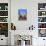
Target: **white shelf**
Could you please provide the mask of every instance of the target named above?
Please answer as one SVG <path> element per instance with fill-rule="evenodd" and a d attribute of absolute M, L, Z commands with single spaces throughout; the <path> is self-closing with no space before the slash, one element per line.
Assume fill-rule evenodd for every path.
<path fill-rule="evenodd" d="M 0 16 L 1 17 L 9 17 L 7 16 Z"/>
<path fill-rule="evenodd" d="M 46 22 L 37 22 L 40 23 L 46 23 Z"/>
<path fill-rule="evenodd" d="M 0 10 L 1 11 L 9 11 L 7 10 Z"/>
<path fill-rule="evenodd" d="M 40 29 L 46 29 L 46 28 L 37 28 Z"/>
<path fill-rule="evenodd" d="M 46 11 L 46 10 L 37 10 L 40 11 Z"/>
<path fill-rule="evenodd" d="M 9 23 L 7 22 L 0 22 L 1 23 Z"/>
<path fill-rule="evenodd" d="M 42 16 L 37 16 L 40 17 L 46 17 L 46 15 Z"/>

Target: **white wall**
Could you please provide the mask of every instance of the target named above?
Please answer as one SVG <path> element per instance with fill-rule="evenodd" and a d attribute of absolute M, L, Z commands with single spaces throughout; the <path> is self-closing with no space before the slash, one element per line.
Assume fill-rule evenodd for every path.
<path fill-rule="evenodd" d="M 38 25 L 37 27 L 38 20 L 37 22 L 37 13 L 38 5 L 37 0 L 22 0 L 24 1 L 20 0 L 20 1 L 15 0 L 11 0 L 11 22 L 13 22 L 16 26 L 17 30 L 16 31 L 18 30 L 23 30 L 23 33 L 26 29 L 27 30 L 29 29 L 27 28 L 33 24 L 35 27 L 35 32 L 37 32 L 32 34 L 35 36 L 39 36 L 36 34 L 38 34 L 37 31 L 38 33 L 37 29 Z M 26 8 L 28 12 L 27 17 L 27 21 L 19 21 L 18 18 L 18 9 L 20 9 L 21 8 Z M 37 43 L 37 40 L 35 40 L 35 38 L 32 40 L 34 41 L 33 44 L 38 44 Z M 21 31 L 17 31 L 19 32 Z M 36 43 L 34 42 L 36 41 Z"/>
<path fill-rule="evenodd" d="M 33 24 L 34 25 L 36 26 L 37 20 L 37 12 L 36 14 L 37 10 L 37 2 L 30 0 L 22 0 L 24 1 L 20 0 L 20 1 L 15 0 L 11 0 L 11 21 L 12 19 L 11 23 L 12 21 L 16 26 L 17 30 L 27 30 L 29 27 L 30 26 Z M 20 9 L 21 8 L 26 8 L 28 13 L 27 14 L 27 20 L 25 21 L 19 21 L 18 18 L 19 14 L 18 16 L 18 9 Z M 35 23 L 36 24 L 34 24 L 34 23 Z"/>
<path fill-rule="evenodd" d="M 35 30 L 33 31 L 36 33 L 33 33 L 34 38 L 32 39 L 33 41 L 33 46 L 42 46 L 40 44 L 42 43 L 43 45 L 43 38 L 38 38 L 38 29 L 37 31 L 38 23 L 38 17 L 37 19 L 38 15 L 38 3 L 46 3 L 46 0 L 18 0 L 20 1 L 15 0 L 11 0 L 11 22 L 15 24 L 13 25 L 15 25 L 17 30 L 15 31 L 19 30 L 24 30 L 22 31 L 27 30 L 29 29 L 27 28 L 33 24 L 35 26 Z M 27 16 L 27 20 L 25 21 L 19 21 L 18 18 L 18 9 L 20 9 L 21 8 L 26 8 L 28 12 Z M 20 31 L 18 31 L 18 32 L 19 32 Z M 36 38 L 36 36 L 37 36 L 37 37 Z M 42 40 L 41 41 L 41 39 L 42 39 Z M 39 43 L 39 44 L 38 45 L 38 43 Z"/>

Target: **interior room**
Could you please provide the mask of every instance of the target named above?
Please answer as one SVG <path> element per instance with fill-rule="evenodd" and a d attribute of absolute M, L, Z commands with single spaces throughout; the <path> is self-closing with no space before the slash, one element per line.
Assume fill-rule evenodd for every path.
<path fill-rule="evenodd" d="M 46 0 L 0 0 L 0 46 L 46 46 Z"/>

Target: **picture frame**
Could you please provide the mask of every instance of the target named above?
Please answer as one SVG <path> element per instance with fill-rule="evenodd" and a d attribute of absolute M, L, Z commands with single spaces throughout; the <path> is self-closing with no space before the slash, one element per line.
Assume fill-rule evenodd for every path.
<path fill-rule="evenodd" d="M 18 9 L 18 13 L 19 17 L 18 20 L 27 20 L 27 9 Z"/>

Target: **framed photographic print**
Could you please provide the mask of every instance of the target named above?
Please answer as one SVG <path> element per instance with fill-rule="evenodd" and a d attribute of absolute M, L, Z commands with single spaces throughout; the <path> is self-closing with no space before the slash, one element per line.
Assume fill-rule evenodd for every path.
<path fill-rule="evenodd" d="M 17 19 L 22 20 L 27 20 L 27 9 L 19 9 L 18 12 L 19 18 Z"/>

